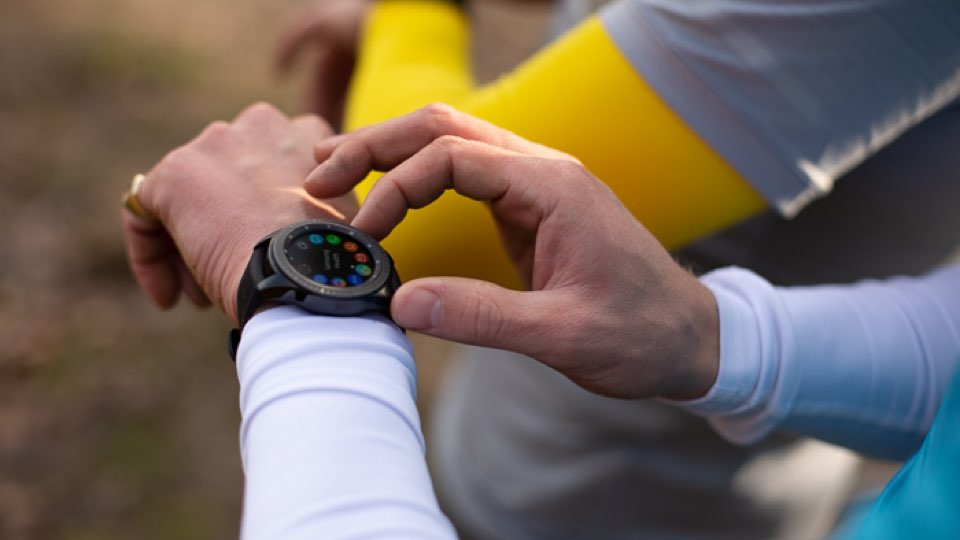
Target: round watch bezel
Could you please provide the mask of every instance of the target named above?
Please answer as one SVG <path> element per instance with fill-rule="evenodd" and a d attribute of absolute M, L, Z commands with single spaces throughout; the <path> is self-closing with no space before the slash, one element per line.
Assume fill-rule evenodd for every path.
<path fill-rule="evenodd" d="M 392 262 L 386 252 L 375 239 L 356 228 L 339 222 L 324 220 L 314 220 L 307 222 L 301 222 L 287 227 L 279 231 L 271 241 L 268 253 L 270 265 L 273 269 L 301 288 L 310 293 L 340 299 L 350 299 L 366 297 L 379 291 L 387 284 L 391 274 Z M 312 232 L 335 233 L 348 237 L 362 245 L 371 255 L 374 268 L 373 274 L 362 284 L 350 287 L 336 287 L 319 283 L 303 275 L 293 267 L 286 255 L 287 248 L 294 239 L 305 233 L 314 233 Z"/>

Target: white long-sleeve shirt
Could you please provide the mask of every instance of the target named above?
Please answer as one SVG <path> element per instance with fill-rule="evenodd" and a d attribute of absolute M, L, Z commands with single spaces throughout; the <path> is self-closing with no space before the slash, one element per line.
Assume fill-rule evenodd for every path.
<path fill-rule="evenodd" d="M 423 439 L 415 403 L 416 373 L 408 340 L 394 325 L 379 317 L 339 318 L 310 315 L 289 306 L 258 313 L 246 326 L 237 359 L 242 420 L 240 444 L 247 479 L 242 530 L 244 539 L 351 538 L 452 538 L 457 535 L 438 507 L 425 463 Z M 905 457 L 917 448 L 931 423 L 960 355 L 960 266 L 952 266 L 919 278 L 904 278 L 846 286 L 776 288 L 749 271 L 725 268 L 702 278 L 717 297 L 720 312 L 721 350 L 719 378 L 707 396 L 683 405 L 707 416 L 721 433 L 736 441 L 754 440 L 780 426 L 888 457 Z"/>
<path fill-rule="evenodd" d="M 930 426 L 960 357 L 960 265 L 946 267 L 919 278 L 897 278 L 884 281 L 865 280 L 851 286 L 775 287 L 749 271 L 733 268 L 718 270 L 701 278 L 717 298 L 720 315 L 720 369 L 717 381 L 706 396 L 684 406 L 707 417 L 720 434 L 736 442 L 754 442 L 778 427 L 813 436 L 873 455 L 904 460 L 918 448 Z"/>
<path fill-rule="evenodd" d="M 240 444 L 246 478 L 242 537 L 249 540 L 368 538 L 425 539 L 455 538 L 456 533 L 438 506 L 424 458 L 424 443 L 415 402 L 416 372 L 409 341 L 397 327 L 381 317 L 343 318 L 309 315 L 293 307 L 279 307 L 257 314 L 245 327 L 237 359 L 242 419 Z"/>

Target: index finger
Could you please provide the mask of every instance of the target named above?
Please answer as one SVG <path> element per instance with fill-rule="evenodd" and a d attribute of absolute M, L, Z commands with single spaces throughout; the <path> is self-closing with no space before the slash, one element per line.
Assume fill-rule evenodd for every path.
<path fill-rule="evenodd" d="M 315 158 L 322 164 L 309 175 L 305 184 L 306 190 L 315 197 L 328 197 L 344 193 L 361 181 L 372 170 L 386 171 L 393 168 L 442 136 L 451 135 L 465 139 L 482 142 L 503 149 L 524 154 L 572 159 L 563 153 L 532 142 L 490 123 L 442 104 L 432 104 L 411 113 L 343 135 L 322 141 L 315 146 Z"/>
<path fill-rule="evenodd" d="M 449 188 L 473 200 L 490 202 L 497 217 L 508 224 L 534 232 L 545 215 L 553 211 L 559 198 L 563 197 L 563 187 L 555 183 L 542 181 L 544 174 L 550 174 L 548 167 L 542 158 L 528 156 L 484 143 L 448 136 L 438 139 L 382 177 L 372 188 L 353 223 L 376 238 L 384 238 L 400 223 L 409 209 L 421 208 L 436 200 Z"/>

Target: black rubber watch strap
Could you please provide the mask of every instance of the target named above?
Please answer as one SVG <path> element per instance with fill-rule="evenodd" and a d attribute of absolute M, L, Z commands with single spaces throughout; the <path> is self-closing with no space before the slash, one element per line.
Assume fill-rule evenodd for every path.
<path fill-rule="evenodd" d="M 231 330 L 228 336 L 228 351 L 232 360 L 236 362 L 236 355 L 242 331 L 246 323 L 256 312 L 263 302 L 263 298 L 257 289 L 257 285 L 266 276 L 267 252 L 272 235 L 257 243 L 250 260 L 241 278 L 237 294 L 237 313 L 238 327 Z"/>
<path fill-rule="evenodd" d="M 265 269 L 267 250 L 269 243 L 269 239 L 259 243 L 254 249 L 249 263 L 240 281 L 237 294 L 237 314 L 238 326 L 241 330 L 259 307 L 263 300 L 257 289 L 257 285 L 266 275 Z"/>

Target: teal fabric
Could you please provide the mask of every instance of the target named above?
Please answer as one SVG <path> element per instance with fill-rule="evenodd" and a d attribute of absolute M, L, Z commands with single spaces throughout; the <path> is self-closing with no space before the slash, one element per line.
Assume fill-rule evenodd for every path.
<path fill-rule="evenodd" d="M 837 540 L 882 540 L 921 539 L 925 540 L 960 539 L 960 373 L 957 373 L 934 422 L 921 448 L 902 468 L 890 482 L 859 524 L 841 535 Z"/>

